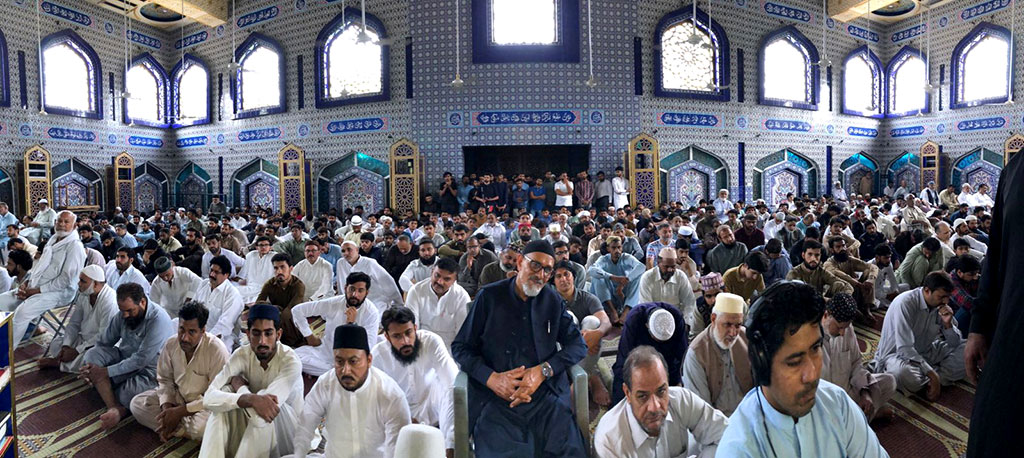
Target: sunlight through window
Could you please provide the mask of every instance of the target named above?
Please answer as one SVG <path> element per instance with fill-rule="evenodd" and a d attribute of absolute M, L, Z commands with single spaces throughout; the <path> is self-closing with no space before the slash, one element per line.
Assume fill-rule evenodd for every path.
<path fill-rule="evenodd" d="M 491 0 L 491 16 L 492 26 L 491 35 L 493 43 L 499 45 L 549 45 L 558 42 L 558 14 L 556 4 L 558 0 Z"/>

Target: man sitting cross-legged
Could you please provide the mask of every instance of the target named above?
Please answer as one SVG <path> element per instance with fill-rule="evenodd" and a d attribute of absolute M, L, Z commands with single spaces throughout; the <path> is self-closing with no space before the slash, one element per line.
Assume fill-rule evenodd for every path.
<path fill-rule="evenodd" d="M 204 409 L 203 396 L 213 379 L 228 361 L 229 353 L 220 339 L 205 330 L 210 313 L 203 304 L 195 301 L 187 301 L 179 312 L 177 335 L 168 339 L 164 345 L 157 364 L 157 387 L 133 397 L 130 407 L 132 414 L 139 423 L 157 432 L 164 442 L 176 436 L 201 441 L 210 412 Z"/>
<path fill-rule="evenodd" d="M 333 368 L 333 333 L 325 332 L 323 339 L 314 335 L 309 325 L 309 317 L 319 316 L 325 320 L 327 330 L 333 329 L 344 324 L 356 324 L 365 328 L 370 339 L 376 342 L 381 315 L 376 306 L 368 297 L 371 287 L 371 278 L 364 272 L 352 272 L 347 276 L 343 295 L 300 304 L 292 308 L 291 317 L 295 326 L 307 345 L 294 350 L 302 363 L 302 372 L 318 377 Z"/>
<path fill-rule="evenodd" d="M 411 423 L 410 412 L 405 395 L 397 383 L 381 370 L 370 366 L 374 359 L 370 353 L 366 331 L 358 325 L 342 325 L 329 332 L 333 335 L 333 352 L 334 370 L 321 375 L 308 394 L 295 439 L 295 458 L 305 458 L 318 428 L 322 423 L 326 443 L 325 455 L 334 458 L 390 458 L 395 455 L 395 448 L 401 428 Z"/>
<path fill-rule="evenodd" d="M 381 321 L 386 341 L 379 342 L 372 348 L 373 364 L 390 377 L 403 389 L 414 422 L 439 427 L 445 437 L 445 448 L 454 453 L 454 407 L 452 397 L 453 384 L 459 369 L 442 339 L 433 332 L 417 328 L 415 317 L 409 307 L 391 307 L 384 312 Z M 444 260 L 454 263 L 451 259 Z"/>
<path fill-rule="evenodd" d="M 280 312 L 276 305 L 256 304 L 249 310 L 248 321 L 249 345 L 240 347 L 232 354 L 227 363 L 210 384 L 203 397 L 204 407 L 212 412 L 208 420 L 199 456 L 203 458 L 233 457 L 237 458 L 278 457 L 291 453 L 294 449 L 293 440 L 297 427 L 298 418 L 303 408 L 303 387 L 301 375 L 301 362 L 293 350 L 279 341 L 281 335 Z"/>
<path fill-rule="evenodd" d="M 592 294 L 576 287 L 575 274 L 571 261 L 563 260 L 556 263 L 552 279 L 555 289 L 565 301 L 567 310 L 580 322 L 582 336 L 588 348 L 587 355 L 581 362 L 581 366 L 588 374 L 590 391 L 592 398 L 596 404 L 606 407 L 611 404 L 610 394 L 601 377 L 598 365 L 601 339 L 611 330 L 612 326 L 607 314 L 597 298 Z M 597 320 L 597 326 L 592 326 L 593 320 Z M 594 317 L 589 320 L 583 321 L 588 317 Z"/>
<path fill-rule="evenodd" d="M 666 360 L 658 351 L 649 346 L 639 346 L 632 350 L 626 360 L 623 373 L 625 398 L 602 417 L 595 432 L 595 447 L 597 456 L 603 458 L 662 456 L 688 456 L 688 449 L 697 449 L 688 444 L 691 435 L 700 445 L 700 457 L 714 457 L 718 443 L 728 424 L 727 417 L 685 387 L 669 386 Z"/>
<path fill-rule="evenodd" d="M 745 303 L 741 296 L 729 293 L 719 293 L 716 298 L 709 326 L 694 338 L 684 359 L 683 370 L 683 385 L 724 414 L 731 415 L 744 396 L 754 385 L 750 370 L 751 364 L 749 359 L 747 338 L 742 327 L 745 310 Z"/>
<path fill-rule="evenodd" d="M 56 355 L 44 357 L 39 360 L 39 367 L 44 368 L 60 367 L 61 372 L 78 373 L 83 363 L 83 353 L 94 346 L 118 311 L 115 290 L 105 284 L 105 271 L 98 265 L 85 266 L 79 277 L 78 287 L 80 292 L 72 306 L 72 315 L 66 326 L 62 343 Z"/>
<path fill-rule="evenodd" d="M 99 417 L 104 430 L 112 428 L 128 413 L 127 407 L 136 395 L 157 386 L 156 373 L 158 355 L 168 337 L 174 333 L 170 319 L 160 305 L 148 301 L 141 286 L 135 283 L 127 283 L 117 288 L 117 305 L 120 313 L 109 322 L 104 332 L 94 347 L 86 351 L 83 357 L 84 364 L 80 372 L 80 377 L 97 389 L 107 408 L 106 412 Z"/>

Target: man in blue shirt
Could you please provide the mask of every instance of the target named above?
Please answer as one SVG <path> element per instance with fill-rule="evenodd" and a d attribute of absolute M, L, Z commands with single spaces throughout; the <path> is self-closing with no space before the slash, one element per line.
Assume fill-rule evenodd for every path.
<path fill-rule="evenodd" d="M 17 225 L 19 222 L 17 217 L 13 213 L 9 212 L 8 204 L 4 202 L 0 202 L 0 246 L 6 246 L 9 239 L 5 229 L 12 224 Z"/>
<path fill-rule="evenodd" d="M 532 241 L 524 248 L 516 277 L 493 283 L 480 290 L 461 329 L 452 344 L 452 353 L 462 370 L 469 374 L 469 428 L 475 440 L 477 457 L 586 457 L 581 434 L 572 416 L 569 385 L 566 371 L 584 358 L 588 350 L 579 330 L 566 310 L 565 302 L 555 290 L 546 285 L 555 265 L 552 247 L 546 241 Z"/>
<path fill-rule="evenodd" d="M 733 414 L 717 450 L 718 456 L 739 457 L 888 457 L 859 407 L 842 388 L 820 379 L 823 362 L 823 331 L 820 323 L 824 312 L 824 300 L 811 286 L 800 282 L 782 281 L 766 289 L 750 309 L 746 325 L 750 358 L 756 387 L 747 393 Z"/>

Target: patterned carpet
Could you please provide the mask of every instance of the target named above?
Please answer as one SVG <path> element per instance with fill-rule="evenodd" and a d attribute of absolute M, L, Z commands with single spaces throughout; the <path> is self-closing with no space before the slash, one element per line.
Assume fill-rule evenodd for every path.
<path fill-rule="evenodd" d="M 16 351 L 15 385 L 20 454 L 24 456 L 36 455 L 44 457 L 97 457 L 107 455 L 154 458 L 193 457 L 198 455 L 198 442 L 177 439 L 162 444 L 156 434 L 129 418 L 124 420 L 112 431 L 102 431 L 97 417 L 104 412 L 103 403 L 91 388 L 71 375 L 52 370 L 39 371 L 36 361 L 49 341 L 50 333 L 34 338 L 33 344 L 23 346 Z M 908 396 L 898 393 L 890 403 L 898 415 L 893 421 L 874 425 L 878 438 L 891 456 L 913 458 L 959 457 L 966 449 L 969 420 L 975 391 L 973 385 L 962 382 L 945 388 L 938 402 L 932 403 L 915 395 Z M 866 360 L 873 357 L 880 334 L 883 313 L 877 313 L 878 323 L 874 328 L 855 326 Z M 610 377 L 610 368 L 614 360 L 619 337 L 617 329 L 602 342 L 602 366 Z M 592 405 L 591 428 L 595 428 L 604 410 Z M 324 323 L 319 320 L 313 323 L 315 332 L 322 334 Z M 314 381 L 309 377 L 305 382 L 307 391 Z"/>

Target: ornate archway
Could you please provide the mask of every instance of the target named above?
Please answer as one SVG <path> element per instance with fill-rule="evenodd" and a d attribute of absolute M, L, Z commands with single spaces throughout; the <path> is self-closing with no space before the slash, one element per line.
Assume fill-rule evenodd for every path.
<path fill-rule="evenodd" d="M 990 188 L 988 195 L 994 199 L 997 189 L 999 178 L 1003 163 L 1003 156 L 994 151 L 979 147 L 959 157 L 953 164 L 950 183 L 958 189 L 964 182 L 970 183 L 975 191 L 980 184 L 988 184 Z"/>
<path fill-rule="evenodd" d="M 626 162 L 626 174 L 629 180 L 630 192 L 630 199 L 629 204 L 635 207 L 642 204 L 648 208 L 655 209 L 659 207 L 661 195 L 660 191 L 661 185 L 659 153 L 659 143 L 653 136 L 643 133 L 629 140 Z"/>
<path fill-rule="evenodd" d="M 265 159 L 256 158 L 239 168 L 231 177 L 231 194 L 234 207 L 257 207 L 277 211 L 280 207 L 279 184 L 279 171 L 277 165 Z"/>
<path fill-rule="evenodd" d="M 53 203 L 51 157 L 49 152 L 40 145 L 36 145 L 26 150 L 24 154 L 23 166 L 23 193 L 24 199 L 23 212 L 34 215 L 39 208 L 38 203 L 41 198 Z"/>
<path fill-rule="evenodd" d="M 789 193 L 799 196 L 805 193 L 812 197 L 818 197 L 818 172 L 817 165 L 809 158 L 790 148 L 786 148 L 764 157 L 755 164 L 753 178 L 753 189 L 754 199 L 764 199 L 768 206 L 773 207 L 786 198 Z"/>
<path fill-rule="evenodd" d="M 859 194 L 880 195 L 880 178 L 879 163 L 872 156 L 862 151 L 848 158 L 840 164 L 839 171 L 839 178 L 844 190 L 850 195 Z"/>
<path fill-rule="evenodd" d="M 72 158 L 54 166 L 52 171 L 54 178 L 52 185 L 54 198 L 53 207 L 59 209 L 84 210 L 103 210 L 103 203 L 104 189 L 103 176 L 96 170 L 76 158 Z"/>
<path fill-rule="evenodd" d="M 684 207 L 696 206 L 701 199 L 712 200 L 718 189 L 729 187 L 728 168 L 723 160 L 717 156 L 694 145 L 690 145 L 665 157 L 660 159 L 661 177 L 666 186 L 662 186 L 661 193 L 662 201 L 677 201 L 682 202 Z"/>
<path fill-rule="evenodd" d="M 1010 158 L 1024 148 L 1024 135 L 1018 133 L 1011 136 L 1004 142 L 1003 149 L 1004 165 L 1009 162 Z"/>
<path fill-rule="evenodd" d="M 191 208 L 198 208 L 205 211 L 213 194 L 213 185 L 211 177 L 207 171 L 193 162 L 189 161 L 177 174 L 174 187 L 175 189 L 175 202 L 178 207 Z"/>
<path fill-rule="evenodd" d="M 386 206 L 390 177 L 387 163 L 360 152 L 351 152 L 322 168 L 317 180 L 317 199 L 319 212 L 325 212 L 333 208 L 340 212 L 347 208 L 352 208 L 361 204 L 366 212 L 376 212 Z"/>
<path fill-rule="evenodd" d="M 161 169 L 152 163 L 146 162 L 135 167 L 135 197 L 136 207 L 140 212 L 147 213 L 151 213 L 157 209 L 167 209 L 169 205 L 168 180 L 166 173 Z"/>
<path fill-rule="evenodd" d="M 917 193 L 921 179 L 920 157 L 916 154 L 912 153 L 908 151 L 904 151 L 901 155 L 890 161 L 886 168 L 886 183 L 895 190 L 903 183 L 907 187 L 910 192 Z"/>

